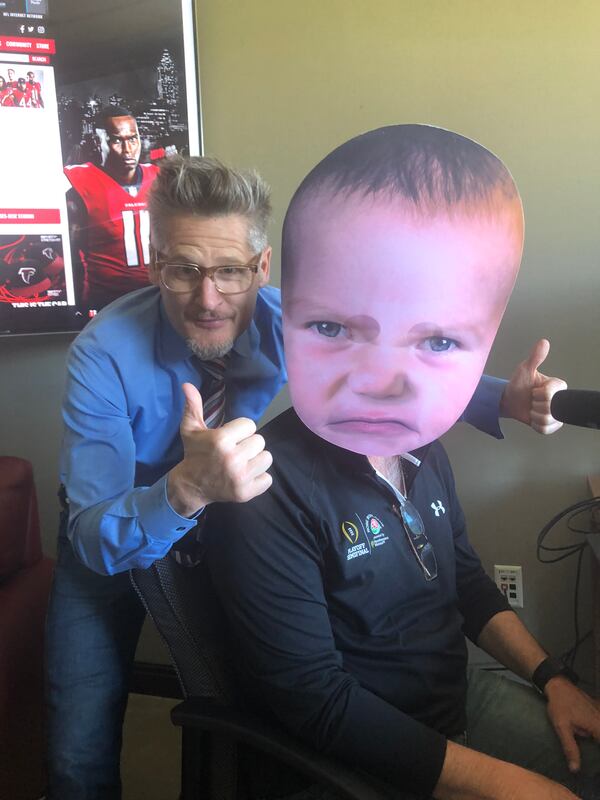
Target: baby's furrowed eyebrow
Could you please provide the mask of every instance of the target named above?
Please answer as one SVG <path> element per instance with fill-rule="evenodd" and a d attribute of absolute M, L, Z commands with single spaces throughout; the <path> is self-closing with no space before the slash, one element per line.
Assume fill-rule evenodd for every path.
<path fill-rule="evenodd" d="M 409 329 L 409 335 L 417 335 L 431 337 L 454 338 L 459 339 L 465 336 L 474 337 L 478 339 L 482 338 L 484 330 L 483 325 L 464 323 L 450 325 L 431 322 L 424 322 L 416 324 Z"/>
<path fill-rule="evenodd" d="M 327 305 L 320 300 L 311 300 L 303 298 L 299 298 L 285 302 L 285 310 L 304 314 L 314 320 L 323 320 L 334 319 L 338 320 L 342 317 L 347 316 L 347 313 L 340 309 L 335 309 Z"/>

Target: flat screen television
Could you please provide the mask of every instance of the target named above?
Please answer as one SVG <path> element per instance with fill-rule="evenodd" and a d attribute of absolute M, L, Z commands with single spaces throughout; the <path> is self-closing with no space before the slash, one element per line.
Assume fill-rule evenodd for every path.
<path fill-rule="evenodd" d="M 193 0 L 146 0 L 107 5 L 86 0 L 0 0 L 0 336 L 78 331 L 109 301 L 148 282 L 149 226 L 145 197 L 162 159 L 181 153 L 200 154 L 202 146 Z"/>

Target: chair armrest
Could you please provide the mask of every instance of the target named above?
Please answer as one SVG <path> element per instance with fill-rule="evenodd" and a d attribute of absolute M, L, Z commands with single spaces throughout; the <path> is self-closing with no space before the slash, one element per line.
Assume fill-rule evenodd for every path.
<path fill-rule="evenodd" d="M 321 786 L 326 787 L 347 800 L 390 800 L 393 796 L 398 798 L 398 791 L 391 788 L 387 792 L 384 784 L 371 783 L 367 775 L 358 774 L 339 761 L 317 752 L 300 741 L 289 736 L 285 731 L 254 716 L 216 703 L 207 698 L 189 698 L 172 709 L 171 718 L 174 725 L 224 735 L 257 749 L 294 768 Z"/>

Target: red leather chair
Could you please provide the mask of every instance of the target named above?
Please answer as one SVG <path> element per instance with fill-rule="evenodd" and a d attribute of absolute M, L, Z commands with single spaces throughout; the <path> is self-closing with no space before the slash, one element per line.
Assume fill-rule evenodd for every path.
<path fill-rule="evenodd" d="M 12 800 L 30 800 L 42 794 L 45 782 L 44 770 L 43 701 L 43 649 L 44 625 L 54 560 L 42 555 L 37 502 L 31 464 L 24 459 L 13 457 L 0 457 L 0 797 Z"/>

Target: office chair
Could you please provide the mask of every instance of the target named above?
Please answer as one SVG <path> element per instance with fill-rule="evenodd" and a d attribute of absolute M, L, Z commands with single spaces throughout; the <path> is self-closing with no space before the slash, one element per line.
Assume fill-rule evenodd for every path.
<path fill-rule="evenodd" d="M 207 570 L 203 566 L 183 567 L 168 555 L 145 570 L 132 570 L 130 580 L 167 646 L 181 685 L 185 700 L 171 711 L 173 724 L 182 727 L 182 800 L 252 800 L 269 795 L 277 785 L 279 776 L 301 775 L 306 784 L 317 784 L 342 800 L 388 800 L 400 797 L 399 793 L 353 771 L 340 762 L 319 753 L 291 736 L 278 726 L 244 711 L 236 695 L 233 677 L 222 635 L 223 619 Z"/>

